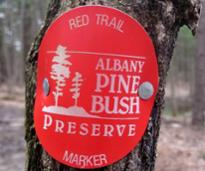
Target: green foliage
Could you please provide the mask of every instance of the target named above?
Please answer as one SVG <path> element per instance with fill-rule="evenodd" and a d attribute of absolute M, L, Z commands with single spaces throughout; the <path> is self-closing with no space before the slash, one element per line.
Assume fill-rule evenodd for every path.
<path fill-rule="evenodd" d="M 183 27 L 180 31 L 178 38 L 178 40 L 176 44 L 176 48 L 174 54 L 172 63 L 173 69 L 176 71 L 169 71 L 172 72 L 177 73 L 178 76 L 180 81 L 189 82 L 189 81 L 194 78 L 189 76 L 193 74 L 193 72 L 194 62 L 196 45 L 196 41 L 191 32 L 187 27 Z"/>
<path fill-rule="evenodd" d="M 190 55 L 186 56 L 188 57 L 192 57 L 192 59 L 195 53 L 196 45 L 196 39 L 197 38 L 193 37 L 192 33 L 188 27 L 185 26 L 181 28 L 178 38 L 177 44 L 181 44 L 181 48 L 182 47 L 184 48 L 184 52 L 186 49 L 188 53 L 189 52 Z M 180 51 L 179 47 L 180 48 L 180 46 L 178 47 L 176 47 L 176 53 L 175 52 L 176 56 L 178 51 L 179 52 Z"/>
<path fill-rule="evenodd" d="M 193 86 L 194 80 L 195 63 L 196 47 L 196 39 L 192 34 L 190 30 L 186 27 L 182 27 L 179 33 L 178 38 L 172 60 L 172 62 L 168 76 L 168 82 L 167 82 L 169 95 L 167 97 L 166 107 L 171 111 L 173 111 L 170 113 L 181 114 L 186 113 L 186 112 L 191 110 L 192 106 L 192 102 L 191 100 L 194 84 Z"/>

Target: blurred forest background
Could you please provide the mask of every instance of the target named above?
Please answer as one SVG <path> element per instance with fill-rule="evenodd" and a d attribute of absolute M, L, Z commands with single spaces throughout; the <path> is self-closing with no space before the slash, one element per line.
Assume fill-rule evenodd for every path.
<path fill-rule="evenodd" d="M 159 153 L 156 171 L 205 171 L 205 131 L 204 133 L 205 103 L 204 99 L 205 93 L 205 60 L 200 60 L 201 57 L 204 57 L 200 49 L 204 49 L 204 42 L 199 38 L 204 38 L 205 30 L 205 24 L 203 20 L 204 26 L 201 26 L 197 37 L 193 37 L 192 34 L 187 27 L 183 27 L 180 31 L 167 81 L 166 98 L 166 104 L 162 119 L 162 125 L 158 148 Z M 24 133 L 23 123 L 24 121 L 24 63 L 26 56 L 33 41 L 43 24 L 49 0 L 0 0 L 0 136 L 0 171 L 11 170 L 23 170 L 24 164 L 24 149 L 25 144 L 23 139 Z M 179 162 L 176 161 L 176 157 L 180 157 Z M 11 160 L 13 161 L 11 165 Z"/>

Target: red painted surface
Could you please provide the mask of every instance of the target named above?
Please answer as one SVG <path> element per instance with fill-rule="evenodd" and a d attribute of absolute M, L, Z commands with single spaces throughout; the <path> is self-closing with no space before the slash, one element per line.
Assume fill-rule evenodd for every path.
<path fill-rule="evenodd" d="M 77 8 L 65 13 L 52 23 L 45 35 L 42 41 L 39 52 L 37 82 L 37 88 L 34 115 L 35 128 L 41 144 L 50 155 L 60 162 L 73 167 L 80 168 L 97 168 L 112 164 L 126 156 L 139 142 L 143 135 L 146 128 L 154 101 L 158 85 L 158 70 L 154 48 L 150 38 L 141 25 L 136 21 L 127 15 L 115 9 L 99 6 L 86 6 Z M 154 87 L 154 95 L 148 100 L 141 100 L 138 94 L 139 86 L 148 80 Z M 43 91 L 43 80 L 47 77 L 51 91 L 47 97 Z"/>

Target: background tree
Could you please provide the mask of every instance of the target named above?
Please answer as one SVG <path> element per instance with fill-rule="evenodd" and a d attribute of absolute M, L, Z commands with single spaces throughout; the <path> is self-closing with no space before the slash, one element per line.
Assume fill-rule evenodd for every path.
<path fill-rule="evenodd" d="M 0 84 L 5 81 L 5 76 L 2 76 L 6 74 L 5 61 L 4 61 L 5 59 L 3 51 L 3 41 L 4 43 L 3 38 L 3 21 L 5 18 L 5 17 L 4 13 L 0 13 Z"/>
<path fill-rule="evenodd" d="M 29 49 L 31 45 L 33 39 L 42 24 L 45 13 L 45 9 L 47 8 L 48 0 L 14 0 L 16 1 L 10 0 L 0 0 L 0 79 L 2 83 L 8 86 L 9 92 L 12 92 L 13 85 L 20 86 L 24 87 L 24 60 Z"/>
<path fill-rule="evenodd" d="M 95 170 L 110 171 L 150 171 L 154 170 L 154 166 L 156 155 L 156 150 L 157 140 L 159 133 L 161 109 L 163 109 L 166 77 L 178 32 L 181 26 L 186 25 L 195 33 L 198 22 L 200 10 L 200 4 L 198 0 L 188 0 L 184 1 L 180 0 L 153 1 L 147 0 L 142 1 L 130 0 L 123 0 L 119 1 L 115 0 L 111 1 L 105 0 L 72 0 L 74 1 L 66 0 L 63 1 L 59 0 L 51 0 L 48 11 L 44 27 L 41 30 L 34 43 L 26 60 L 26 137 L 28 153 L 26 171 L 41 171 L 45 170 L 58 171 L 72 171 L 80 169 L 75 169 L 62 165 L 53 159 L 44 151 L 37 138 L 33 124 L 33 111 L 36 83 L 36 63 L 38 55 L 38 49 L 43 36 L 44 36 L 45 32 L 52 21 L 64 11 L 77 6 L 82 5 L 98 4 L 112 6 L 124 11 L 138 20 L 144 27 L 152 38 L 156 51 L 158 60 L 160 81 L 159 88 L 148 126 L 145 134 L 141 141 L 135 149 L 122 160 L 110 166 Z"/>
<path fill-rule="evenodd" d="M 205 34 L 205 8 L 204 10 L 203 8 L 202 13 L 200 20 L 200 24 L 198 32 L 197 41 L 197 52 L 195 62 L 195 89 L 193 101 L 193 109 L 192 120 L 192 124 L 196 126 L 203 127 L 205 126 L 205 75 L 205 52 L 204 48 Z M 205 6 L 205 1 L 202 1 L 203 5 L 204 8 Z"/>

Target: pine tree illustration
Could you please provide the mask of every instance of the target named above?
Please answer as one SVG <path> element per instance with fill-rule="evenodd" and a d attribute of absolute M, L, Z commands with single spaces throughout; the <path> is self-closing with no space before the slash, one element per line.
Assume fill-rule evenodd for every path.
<path fill-rule="evenodd" d="M 70 55 L 69 55 L 66 47 L 59 45 L 58 44 L 56 51 L 54 53 L 57 55 L 55 56 L 54 56 L 52 61 L 53 63 L 52 65 L 51 78 L 52 79 L 56 81 L 56 84 L 55 91 L 53 91 L 54 98 L 55 102 L 55 106 L 58 106 L 58 102 L 59 96 L 63 96 L 62 87 L 63 87 L 67 84 L 65 84 L 65 79 L 70 77 L 70 71 L 69 66 L 73 65 L 68 60 L 69 57 L 70 59 Z"/>
<path fill-rule="evenodd" d="M 80 96 L 80 87 L 82 86 L 83 78 L 82 80 L 82 75 L 80 73 L 77 72 L 76 71 L 75 76 L 72 80 L 73 83 L 72 84 L 73 89 L 72 87 L 70 90 L 73 94 L 72 98 L 75 100 L 75 106 L 78 106 L 78 99 Z"/>

